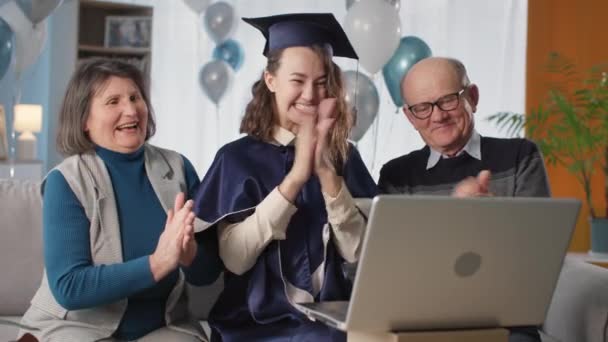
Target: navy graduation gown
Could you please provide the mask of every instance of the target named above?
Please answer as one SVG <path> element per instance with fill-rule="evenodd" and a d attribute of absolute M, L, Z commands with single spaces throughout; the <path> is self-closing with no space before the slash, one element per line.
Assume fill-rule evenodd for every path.
<path fill-rule="evenodd" d="M 345 278 L 342 268 L 343 260 L 331 240 L 325 248 L 322 238 L 323 229 L 327 223 L 327 213 L 318 178 L 312 176 L 302 189 L 295 202 L 298 209 L 289 222 L 285 240 L 271 242 L 260 255 L 252 268 L 241 276 L 226 271 L 224 281 L 225 287 L 210 314 L 209 322 L 213 332 L 212 341 L 345 341 L 345 334 L 309 320 L 290 304 L 286 294 L 285 280 L 300 289 L 313 293 L 311 274 L 325 261 L 323 285 L 314 300 L 348 300 L 352 284 Z M 202 181 L 195 198 L 194 210 L 198 217 L 207 222 L 216 223 L 223 220 L 232 223 L 240 222 L 253 213 L 256 207 L 274 188 L 280 184 L 293 165 L 295 153 L 293 146 L 278 146 L 247 136 L 226 145 L 219 150 L 210 168 Z M 355 148 L 351 146 L 345 166 L 341 173 L 349 190 L 353 197 L 372 197 L 376 195 L 376 185 Z"/>

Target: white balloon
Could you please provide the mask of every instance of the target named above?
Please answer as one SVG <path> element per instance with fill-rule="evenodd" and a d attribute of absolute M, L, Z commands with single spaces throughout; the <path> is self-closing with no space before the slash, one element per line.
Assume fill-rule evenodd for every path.
<path fill-rule="evenodd" d="M 210 2 L 210 0 L 184 0 L 184 1 L 194 12 L 198 14 L 202 13 L 206 9 Z"/>
<path fill-rule="evenodd" d="M 380 70 L 383 66 L 392 56 L 399 45 L 401 34 L 401 25 L 399 15 L 393 6 L 384 0 L 368 0 L 354 3 L 347 13 L 345 20 L 345 31 L 357 54 L 361 64 L 369 73 L 374 74 Z"/>
<path fill-rule="evenodd" d="M 44 46 L 46 39 L 46 22 L 44 21 L 36 25 L 32 24 L 23 12 L 14 1 L 10 1 L 0 8 L 0 15 L 9 25 L 15 34 L 15 45 L 14 64 L 15 72 L 19 75 L 38 60 Z"/>

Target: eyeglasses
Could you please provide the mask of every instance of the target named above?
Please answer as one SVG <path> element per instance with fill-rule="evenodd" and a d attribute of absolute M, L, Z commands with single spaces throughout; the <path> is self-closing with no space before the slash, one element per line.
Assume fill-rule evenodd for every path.
<path fill-rule="evenodd" d="M 440 98 L 434 102 L 424 102 L 413 105 L 408 107 L 409 111 L 418 119 L 422 120 L 430 117 L 434 109 L 434 106 L 436 106 L 443 111 L 448 111 L 456 109 L 458 106 L 460 97 L 467 88 L 466 86 L 458 92 L 446 95 Z"/>

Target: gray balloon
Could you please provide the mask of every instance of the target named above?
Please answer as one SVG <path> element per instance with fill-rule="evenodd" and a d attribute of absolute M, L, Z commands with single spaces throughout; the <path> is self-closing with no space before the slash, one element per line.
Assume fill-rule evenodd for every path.
<path fill-rule="evenodd" d="M 350 137 L 353 141 L 358 141 L 362 138 L 377 116 L 379 107 L 379 95 L 376 87 L 370 78 L 364 74 L 350 70 L 344 72 L 343 75 L 346 91 L 345 99 L 347 103 L 352 110 L 355 117 L 355 124 L 351 130 Z"/>
<path fill-rule="evenodd" d="M 199 82 L 202 89 L 212 102 L 217 105 L 231 84 L 232 76 L 232 72 L 229 64 L 221 60 L 214 60 L 204 65 L 199 74 Z"/>
<path fill-rule="evenodd" d="M 234 8 L 229 4 L 225 2 L 217 2 L 208 6 L 205 12 L 204 19 L 204 25 L 208 33 L 216 43 L 220 43 L 228 39 L 235 27 L 236 21 Z"/>
<path fill-rule="evenodd" d="M 384 0 L 387 2 L 392 6 L 398 11 L 400 10 L 400 4 L 401 0 Z M 347 10 L 355 3 L 360 1 L 362 0 L 346 0 L 346 6 Z"/>
<path fill-rule="evenodd" d="M 61 4 L 63 0 L 16 0 L 17 4 L 32 23 L 36 24 L 42 21 L 49 16 L 51 12 Z"/>

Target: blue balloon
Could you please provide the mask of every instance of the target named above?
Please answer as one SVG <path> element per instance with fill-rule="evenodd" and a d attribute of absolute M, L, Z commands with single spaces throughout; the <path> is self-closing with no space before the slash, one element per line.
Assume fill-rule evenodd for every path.
<path fill-rule="evenodd" d="M 244 56 L 244 52 L 240 44 L 236 41 L 232 39 L 229 39 L 216 46 L 213 51 L 213 59 L 218 60 L 223 60 L 231 66 L 234 71 L 238 71 L 243 64 Z"/>
<path fill-rule="evenodd" d="M 0 17 L 0 79 L 2 79 L 10 66 L 11 58 L 13 52 L 14 44 L 14 34 L 9 25 Z"/>
<path fill-rule="evenodd" d="M 412 66 L 419 61 L 432 55 L 431 50 L 425 42 L 419 38 L 414 36 L 407 36 L 402 38 L 401 38 L 399 46 L 391 58 L 383 68 L 383 76 L 391 97 L 396 106 L 400 107 L 403 106 L 403 101 L 400 89 L 400 84 L 403 77 Z"/>

